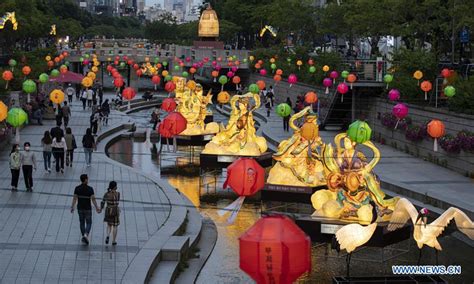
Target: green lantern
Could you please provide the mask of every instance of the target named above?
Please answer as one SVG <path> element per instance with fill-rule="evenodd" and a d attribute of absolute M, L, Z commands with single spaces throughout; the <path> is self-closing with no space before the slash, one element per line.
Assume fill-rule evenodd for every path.
<path fill-rule="evenodd" d="M 281 117 L 286 117 L 290 115 L 291 113 L 291 107 L 286 103 L 280 103 L 276 108 L 276 113 Z"/>
<path fill-rule="evenodd" d="M 58 77 L 60 73 L 57 69 L 53 69 L 50 74 L 52 77 Z"/>
<path fill-rule="evenodd" d="M 347 135 L 351 140 L 352 141 L 360 144 L 370 140 L 372 131 L 368 124 L 363 121 L 357 120 L 351 124 L 350 125 L 347 131 Z"/>
<path fill-rule="evenodd" d="M 165 67 L 169 64 L 168 63 L 167 61 L 163 61 L 162 65 Z"/>
<path fill-rule="evenodd" d="M 23 82 L 22 87 L 23 91 L 28 94 L 30 94 L 36 91 L 36 83 L 34 81 L 30 80 L 27 80 Z"/>
<path fill-rule="evenodd" d="M 17 61 L 13 59 L 10 59 L 8 62 L 9 66 L 13 68 L 17 65 Z"/>
<path fill-rule="evenodd" d="M 249 91 L 254 94 L 258 94 L 260 91 L 260 90 L 257 84 L 251 84 L 249 87 Z"/>
<path fill-rule="evenodd" d="M 272 70 L 274 70 L 278 67 L 277 66 L 275 63 L 272 63 L 270 67 L 271 67 Z"/>
<path fill-rule="evenodd" d="M 393 80 L 393 75 L 389 74 L 385 75 L 383 78 L 384 82 L 388 84 L 392 82 Z"/>
<path fill-rule="evenodd" d="M 7 120 L 6 118 L 7 123 L 14 127 L 18 127 L 22 126 L 26 121 L 27 123 L 28 116 L 26 112 L 21 108 L 12 108 L 8 111 Z"/>
<path fill-rule="evenodd" d="M 120 65 L 119 63 L 120 68 L 125 68 L 126 65 L 125 62 L 120 62 Z"/>
<path fill-rule="evenodd" d="M 167 75 L 165 78 L 165 81 L 171 81 L 172 80 L 172 76 L 171 75 Z"/>
<path fill-rule="evenodd" d="M 311 66 L 310 68 L 309 66 L 309 72 L 311 73 L 315 73 L 316 71 L 316 67 L 315 66 Z"/>
<path fill-rule="evenodd" d="M 69 61 L 65 61 L 64 65 L 69 66 L 70 66 L 70 62 Z"/>
<path fill-rule="evenodd" d="M 245 63 L 247 63 L 248 59 L 247 61 L 247 58 L 244 58 L 243 61 Z"/>
<path fill-rule="evenodd" d="M 175 71 L 179 71 L 180 68 L 179 65 L 175 65 L 174 68 Z"/>
<path fill-rule="evenodd" d="M 218 80 L 220 84 L 225 85 L 228 81 L 227 77 L 225 75 L 221 75 Z"/>
<path fill-rule="evenodd" d="M 154 58 L 154 63 L 157 64 L 159 63 L 159 58 L 157 57 Z"/>
<path fill-rule="evenodd" d="M 292 59 L 291 58 L 287 58 L 287 62 L 290 63 L 291 63 Z"/>
<path fill-rule="evenodd" d="M 83 57 L 80 57 L 79 60 L 81 63 L 85 60 L 84 59 Z"/>
<path fill-rule="evenodd" d="M 344 71 L 341 72 L 341 77 L 344 79 L 346 79 L 348 76 L 349 75 L 349 71 L 344 70 Z"/>
<path fill-rule="evenodd" d="M 91 56 L 89 54 L 85 54 L 84 56 L 85 58 L 89 58 Z"/>
<path fill-rule="evenodd" d="M 452 86 L 446 86 L 444 89 L 444 95 L 446 95 L 448 97 L 453 97 L 455 95 L 456 91 L 456 89 Z"/>
<path fill-rule="evenodd" d="M 39 80 L 41 83 L 45 83 L 49 80 L 49 76 L 45 73 L 42 73 L 41 75 L 40 73 Z"/>
<path fill-rule="evenodd" d="M 182 77 L 183 77 L 187 78 L 189 74 L 188 73 L 187 71 L 183 71 L 182 73 Z"/>

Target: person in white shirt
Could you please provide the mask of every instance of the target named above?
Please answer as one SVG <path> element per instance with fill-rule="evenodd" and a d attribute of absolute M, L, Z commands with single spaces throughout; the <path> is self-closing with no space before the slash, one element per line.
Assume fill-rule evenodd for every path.
<path fill-rule="evenodd" d="M 62 171 L 60 172 L 64 174 L 64 163 L 65 153 L 67 150 L 67 145 L 64 137 L 58 133 L 53 139 L 52 142 L 52 150 L 56 163 L 56 172 Z"/>
<path fill-rule="evenodd" d="M 73 96 L 76 94 L 75 88 L 71 85 L 73 84 L 69 84 L 67 88 L 66 89 L 66 93 L 68 98 L 68 102 L 71 103 L 72 103 Z"/>
<path fill-rule="evenodd" d="M 94 94 L 94 91 L 90 88 L 86 91 L 87 99 L 87 105 L 89 109 L 92 107 L 92 103 Z"/>

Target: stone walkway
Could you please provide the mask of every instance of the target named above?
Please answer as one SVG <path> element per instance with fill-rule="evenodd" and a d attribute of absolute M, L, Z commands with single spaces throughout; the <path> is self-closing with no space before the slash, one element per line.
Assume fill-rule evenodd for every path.
<path fill-rule="evenodd" d="M 34 189 L 32 193 L 25 192 L 23 176 L 20 176 L 19 192 L 10 192 L 10 172 L 8 164 L 9 149 L 1 149 L 0 158 L 0 283 L 119 283 L 129 265 L 143 246 L 158 230 L 166 221 L 170 213 L 171 207 L 165 194 L 155 183 L 143 176 L 102 159 L 100 153 L 93 154 L 92 167 L 86 167 L 82 150 L 82 137 L 89 124 L 90 111 L 83 111 L 79 101 L 74 99 L 70 124 L 79 147 L 75 152 L 73 168 L 67 167 L 64 174 L 55 173 L 53 164 L 53 172 L 49 175 L 44 169 L 40 141 L 44 132 L 52 127 L 55 121 L 44 121 L 44 126 L 34 125 L 26 126 L 21 132 L 21 144 L 30 140 L 38 162 L 37 170 L 34 174 Z M 69 210 L 75 186 L 80 185 L 79 176 L 83 173 L 89 174 L 90 185 L 94 188 L 97 199 L 102 197 L 110 180 L 117 181 L 122 200 L 121 205 L 121 222 L 118 232 L 118 245 L 114 247 L 104 245 L 106 224 L 102 221 L 103 214 L 93 214 L 93 224 L 90 238 L 91 242 L 89 246 L 82 245 L 80 239 L 79 221 L 76 211 L 72 215 Z M 120 113 L 112 111 L 109 127 L 104 127 L 102 131 L 110 129 L 112 125 L 122 124 L 130 119 Z"/>
<path fill-rule="evenodd" d="M 394 149 L 389 146 L 375 143 L 381 153 L 381 159 L 375 168 L 375 171 L 380 178 L 382 182 L 383 187 L 401 195 L 408 196 L 430 204 L 440 208 L 445 209 L 450 206 L 454 206 L 463 210 L 474 219 L 474 208 L 472 204 L 474 201 L 474 180 L 466 177 L 458 173 L 399 151 Z M 273 110 L 271 114 L 267 119 L 265 109 L 261 108 L 257 111 L 256 119 L 267 121 L 261 124 L 261 128 L 262 134 L 266 137 L 270 147 L 275 149 L 279 142 L 291 136 L 293 132 L 284 132 L 282 118 L 277 116 Z M 339 132 L 333 131 L 320 131 L 320 135 L 325 143 L 332 143 L 334 146 L 334 137 Z"/>

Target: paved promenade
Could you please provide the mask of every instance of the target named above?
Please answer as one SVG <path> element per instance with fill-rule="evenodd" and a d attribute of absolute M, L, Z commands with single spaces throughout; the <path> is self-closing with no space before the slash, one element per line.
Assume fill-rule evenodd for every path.
<path fill-rule="evenodd" d="M 26 126 L 21 132 L 21 144 L 30 140 L 37 159 L 37 170 L 34 174 L 34 192 L 25 192 L 23 176 L 20 176 L 19 192 L 10 192 L 10 172 L 8 164 L 8 156 L 10 149 L 1 149 L 0 158 L 0 283 L 119 283 L 129 265 L 143 246 L 158 230 L 166 221 L 170 213 L 170 204 L 165 194 L 155 183 L 143 176 L 112 163 L 108 163 L 101 153 L 93 153 L 92 167 L 86 168 L 81 141 L 89 122 L 90 111 L 83 111 L 79 101 L 74 99 L 70 124 L 79 147 L 75 152 L 73 167 L 67 167 L 64 174 L 56 173 L 52 164 L 53 172 L 49 174 L 44 170 L 40 141 L 44 131 L 52 128 L 56 121 L 44 121 L 44 126 L 34 125 Z M 94 188 L 97 199 L 102 197 L 110 180 L 116 180 L 122 199 L 121 223 L 118 230 L 118 245 L 114 247 L 104 245 L 106 224 L 102 221 L 104 214 L 93 214 L 93 223 L 89 246 L 81 245 L 78 215 L 69 211 L 75 186 L 80 185 L 79 176 L 83 173 L 89 174 L 89 184 Z M 113 110 L 108 125 L 115 125 L 127 122 L 129 118 Z M 106 131 L 110 126 L 101 130 Z"/>
<path fill-rule="evenodd" d="M 399 151 L 388 146 L 375 143 L 381 153 L 381 159 L 375 168 L 375 171 L 382 181 L 382 188 L 423 201 L 439 208 L 446 209 L 450 206 L 455 206 L 469 213 L 471 217 L 474 217 L 474 180 L 466 177 L 458 173 Z M 276 115 L 273 110 L 269 118 L 266 117 L 266 109 L 260 108 L 257 112 L 256 120 L 266 120 L 261 125 L 261 132 L 266 137 L 270 147 L 275 149 L 280 141 L 291 136 L 294 132 L 284 132 L 282 118 Z M 332 143 L 334 146 L 334 137 L 339 132 L 331 131 L 320 131 L 320 135 L 325 143 Z"/>

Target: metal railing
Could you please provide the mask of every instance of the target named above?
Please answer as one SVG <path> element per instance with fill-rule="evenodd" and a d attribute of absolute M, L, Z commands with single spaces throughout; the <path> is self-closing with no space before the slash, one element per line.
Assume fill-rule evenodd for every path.
<path fill-rule="evenodd" d="M 387 62 L 383 60 L 367 60 L 357 59 L 355 60 L 347 60 L 343 61 L 343 65 L 348 69 L 346 70 L 357 75 L 358 81 L 370 81 L 383 82 L 383 76 L 387 74 Z"/>

